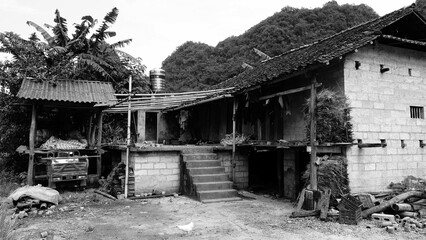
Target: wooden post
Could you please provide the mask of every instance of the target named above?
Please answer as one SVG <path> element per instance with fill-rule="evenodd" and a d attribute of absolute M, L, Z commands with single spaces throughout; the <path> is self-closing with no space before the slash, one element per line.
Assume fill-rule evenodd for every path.
<path fill-rule="evenodd" d="M 128 180 L 129 172 L 129 157 L 130 153 L 131 137 L 131 102 L 132 82 L 132 76 L 129 76 L 129 86 L 128 105 L 128 113 L 127 132 L 127 142 L 126 155 L 125 166 L 126 164 L 125 171 L 125 196 L 123 197 L 127 198 L 128 196 L 128 186 L 129 178 Z"/>
<path fill-rule="evenodd" d="M 101 151 L 102 135 L 102 129 L 103 115 L 102 110 L 99 110 L 98 113 L 98 121 L 97 125 L 98 129 L 97 142 L 97 151 L 98 155 L 101 155 Z M 101 157 L 98 157 L 97 160 L 97 174 L 100 178 L 101 174 L 102 166 Z"/>
<path fill-rule="evenodd" d="M 235 181 L 235 157 L 236 145 L 235 141 L 236 135 L 236 118 L 237 100 L 235 96 L 233 102 L 233 106 L 232 125 L 232 129 L 233 133 L 232 138 L 233 136 L 232 145 L 232 161 L 231 165 L 232 169 L 232 181 Z"/>
<path fill-rule="evenodd" d="M 90 140 L 91 138 L 90 142 L 90 146 L 94 149 L 97 144 L 96 143 L 96 130 L 97 126 L 94 124 L 99 121 L 100 115 L 99 113 L 96 113 L 96 116 L 92 119 L 93 123 L 93 127 L 90 129 L 92 130 Z"/>
<path fill-rule="evenodd" d="M 91 140 L 92 124 L 93 118 L 93 114 L 91 113 L 89 120 L 87 135 L 88 146 L 90 146 L 88 147 L 92 146 Z"/>
<path fill-rule="evenodd" d="M 138 130 L 137 137 L 137 142 L 141 143 L 145 141 L 146 133 L 146 112 L 143 110 L 138 110 L 137 113 L 137 132 Z"/>
<path fill-rule="evenodd" d="M 317 157 L 316 140 L 316 99 L 317 95 L 316 90 L 316 77 L 315 74 L 312 78 L 311 83 L 310 109 L 309 108 L 310 114 L 310 145 L 311 149 L 310 162 L 311 169 L 310 176 L 310 185 L 311 189 L 316 190 L 317 190 L 317 170 L 316 161 Z"/>
<path fill-rule="evenodd" d="M 36 125 L 36 117 L 37 115 L 35 103 L 33 103 L 32 108 L 32 113 L 30 130 L 29 137 L 29 146 L 30 150 L 29 157 L 28 169 L 27 178 L 27 184 L 31 186 L 34 184 L 33 180 L 34 174 L 33 169 L 34 171 L 34 165 L 35 145 Z"/>

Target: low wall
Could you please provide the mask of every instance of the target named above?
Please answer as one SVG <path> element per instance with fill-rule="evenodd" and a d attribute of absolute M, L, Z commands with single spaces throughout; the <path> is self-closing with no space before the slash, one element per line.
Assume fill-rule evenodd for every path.
<path fill-rule="evenodd" d="M 180 169 L 179 165 L 180 157 L 180 151 L 158 151 L 154 152 L 138 151 L 130 151 L 129 166 L 133 168 L 135 177 L 135 194 L 150 192 L 154 190 L 160 191 L 165 191 L 169 193 L 178 192 L 180 185 Z M 126 151 L 122 151 L 122 160 L 126 159 Z"/>

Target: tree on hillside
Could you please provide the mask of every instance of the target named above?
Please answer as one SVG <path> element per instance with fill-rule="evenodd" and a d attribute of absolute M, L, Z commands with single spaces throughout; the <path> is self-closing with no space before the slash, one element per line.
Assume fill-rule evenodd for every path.
<path fill-rule="evenodd" d="M 202 43 L 188 42 L 178 47 L 169 57 L 165 59 L 162 66 L 166 71 L 168 82 L 167 86 L 169 91 L 177 91 L 196 90 L 213 85 L 232 77 L 245 70 L 241 66 L 244 62 L 256 67 L 260 62 L 261 58 L 253 52 L 253 48 L 257 48 L 270 56 L 275 56 L 294 48 L 310 43 L 361 23 L 378 17 L 374 10 L 364 4 L 358 5 L 345 4 L 340 6 L 334 1 L 330 1 L 321 8 L 312 9 L 285 7 L 279 12 L 255 25 L 240 36 L 233 36 L 223 40 L 215 48 Z M 191 62 L 187 59 L 197 59 Z M 205 57 L 196 57 L 202 55 Z"/>

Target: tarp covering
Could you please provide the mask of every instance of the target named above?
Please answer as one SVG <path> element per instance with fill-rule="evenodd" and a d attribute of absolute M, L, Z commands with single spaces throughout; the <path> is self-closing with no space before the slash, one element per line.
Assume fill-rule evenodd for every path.
<path fill-rule="evenodd" d="M 45 187 L 40 186 L 42 185 L 32 186 L 27 186 L 29 185 L 16 189 L 14 192 L 12 192 L 8 198 L 14 202 L 16 202 L 23 198 L 27 197 L 45 202 L 51 203 L 57 205 L 61 201 L 61 197 L 58 191 L 55 190 L 51 188 Z"/>

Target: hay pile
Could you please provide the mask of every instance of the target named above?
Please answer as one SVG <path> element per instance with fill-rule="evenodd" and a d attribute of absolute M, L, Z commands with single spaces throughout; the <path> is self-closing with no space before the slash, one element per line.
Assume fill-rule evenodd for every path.
<path fill-rule="evenodd" d="M 318 178 L 318 190 L 324 190 L 327 188 L 331 189 L 331 195 L 338 199 L 342 195 L 347 194 L 350 192 L 348 175 L 347 170 L 347 158 L 340 156 L 334 156 L 328 157 L 327 155 L 322 158 L 319 166 L 317 174 Z M 310 165 L 308 165 L 307 169 L 301 178 L 307 182 L 309 182 L 310 176 Z"/>
<path fill-rule="evenodd" d="M 328 143 L 353 142 L 352 134 L 353 136 L 350 112 L 350 107 L 347 98 L 343 95 L 327 89 L 323 89 L 318 93 L 317 98 L 316 116 L 317 120 L 317 140 L 319 144 Z M 306 136 L 309 141 L 310 135 L 310 115 L 309 111 L 310 99 L 307 99 L 304 105 Z"/>

